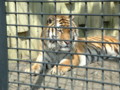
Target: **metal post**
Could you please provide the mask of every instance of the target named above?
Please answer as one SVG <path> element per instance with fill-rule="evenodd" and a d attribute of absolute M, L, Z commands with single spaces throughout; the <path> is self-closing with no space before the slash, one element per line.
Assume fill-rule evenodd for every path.
<path fill-rule="evenodd" d="M 7 59 L 8 61 L 7 52 L 7 36 L 6 25 L 6 21 L 5 6 L 5 0 L 0 0 L 0 90 L 8 90 L 8 63 Z"/>

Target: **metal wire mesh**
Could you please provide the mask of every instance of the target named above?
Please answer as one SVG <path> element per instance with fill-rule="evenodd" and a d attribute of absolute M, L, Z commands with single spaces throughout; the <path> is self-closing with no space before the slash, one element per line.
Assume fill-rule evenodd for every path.
<path fill-rule="evenodd" d="M 48 41 L 52 39 L 47 38 L 42 38 L 43 33 L 45 28 L 59 28 L 56 26 L 47 26 L 46 24 L 48 15 L 61 15 L 70 16 L 70 27 L 58 27 L 62 29 L 64 28 L 72 30 L 73 29 L 78 29 L 80 36 L 85 38 L 85 40 L 64 40 L 65 41 L 76 42 L 87 43 L 85 44 L 92 43 L 102 43 L 102 45 L 106 44 L 120 44 L 119 42 L 107 42 L 103 41 L 104 35 L 114 36 L 120 40 L 120 4 L 119 0 L 77 0 L 34 0 L 6 0 L 6 9 L 7 29 L 8 49 L 8 84 L 9 90 L 46 90 L 97 90 L 95 89 L 102 90 L 120 90 L 120 66 L 119 57 L 113 56 L 109 56 L 114 60 L 104 60 L 85 65 L 86 66 L 73 66 L 71 60 L 71 65 L 62 65 L 65 66 L 69 66 L 73 68 L 64 75 L 59 75 L 58 72 L 53 76 L 45 66 L 42 73 L 37 73 L 35 77 L 33 72 L 31 72 L 33 63 L 41 63 L 46 66 L 47 65 L 54 65 L 58 66 L 60 61 L 52 62 L 44 62 L 35 61 L 38 55 L 41 51 L 43 54 L 43 59 L 46 58 L 44 54 L 47 53 L 53 53 L 57 55 L 53 57 L 57 60 L 59 59 L 58 54 L 69 54 L 70 56 L 75 55 L 84 55 L 87 57 L 109 57 L 106 55 L 83 53 L 69 52 L 50 50 L 43 49 L 45 48 L 44 41 Z M 102 41 L 89 41 L 88 38 L 90 36 L 98 36 L 98 33 L 102 37 Z M 77 27 L 72 27 L 72 16 L 75 16 L 75 23 L 77 23 Z M 81 12 L 77 12 L 76 7 L 80 7 L 76 4 L 84 5 L 77 9 Z M 98 4 L 99 6 L 99 12 L 94 11 Z M 106 10 L 104 6 L 109 4 L 110 8 Z M 29 68 L 30 72 L 25 72 L 25 68 Z M 0 77 L 4 77 L 0 69 Z M 118 10 L 111 13 L 112 9 L 116 9 Z M 63 40 L 53 39 L 56 42 Z M 90 10 L 93 10 L 93 13 L 90 13 Z M 95 5 L 95 7 L 89 6 L 91 5 Z M 65 11 L 61 7 L 66 8 Z M 115 21 L 119 24 L 116 25 Z M 110 11 L 110 14 L 106 12 Z M 70 32 L 70 33 L 72 37 L 72 32 Z M 114 33 L 118 33 L 115 36 Z M 1 50 L 2 53 L 5 50 Z M 99 23 L 99 26 L 96 24 Z M 114 16 L 115 20 L 113 19 Z M 109 34 L 107 33 L 112 32 Z M 110 20 L 107 19 L 110 18 Z"/>

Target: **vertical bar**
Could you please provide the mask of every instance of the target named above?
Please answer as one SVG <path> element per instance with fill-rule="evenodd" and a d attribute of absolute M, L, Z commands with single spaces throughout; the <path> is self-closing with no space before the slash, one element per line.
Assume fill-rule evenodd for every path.
<path fill-rule="evenodd" d="M 15 13 L 16 11 L 15 17 L 16 29 L 16 36 L 18 36 L 18 25 L 17 27 L 18 21 L 18 13 L 17 15 L 18 10 L 17 5 L 18 7 L 18 2 L 14 1 L 15 5 Z M 21 73 L 17 72 L 17 90 L 20 90 L 20 83 L 19 85 L 20 78 L 20 74 Z M 18 37 L 16 37 L 16 42 L 17 50 L 16 48 L 17 54 L 17 58 L 20 58 L 19 53 L 19 48 L 18 50 L 19 45 L 18 47 L 19 40 L 18 42 Z M 19 66 L 20 68 L 19 64 L 19 60 L 15 61 L 17 62 L 17 71 L 19 71 Z"/>
<path fill-rule="evenodd" d="M 8 61 L 7 48 L 7 35 L 6 26 L 6 22 L 5 7 L 5 2 L 6 1 L 2 0 L 0 2 L 0 41 L 3 43 L 0 43 L 0 48 L 1 46 L 0 51 L 0 90 L 8 90 L 8 62 L 7 59 Z"/>
<path fill-rule="evenodd" d="M 30 74 L 30 90 L 32 90 L 32 85 L 31 84 L 33 83 L 32 80 L 32 75 Z M 29 13 L 30 11 L 30 6 L 29 8 L 30 4 L 31 3 L 27 2 L 27 12 Z M 27 14 L 28 24 L 29 25 L 30 25 L 30 15 L 31 14 Z M 32 60 L 31 54 L 31 50 L 29 50 L 29 60 Z M 31 49 L 31 39 L 29 37 L 29 49 Z M 28 26 L 29 34 L 31 37 L 30 33 L 31 31 L 30 26 L 29 26 Z M 28 68 L 30 68 L 30 72 L 31 72 L 31 67 L 32 65 L 30 61 L 29 63 L 30 67 Z"/>
<path fill-rule="evenodd" d="M 57 1 L 56 3 L 57 0 L 52 1 L 54 2 L 54 14 L 58 13 L 57 12 Z M 56 88 L 59 88 L 59 77 L 56 77 Z M 57 18 L 55 14 L 55 28 L 58 29 L 58 28 L 57 26 L 56 28 L 57 24 L 56 18 Z M 58 61 L 55 63 L 57 63 L 56 67 L 57 66 L 56 70 L 57 68 L 57 75 L 59 75 L 58 72 L 58 68 L 59 62 Z M 58 53 L 56 52 L 55 51 L 56 57 L 55 55 L 56 61 L 58 57 L 57 58 Z M 57 49 L 57 43 L 55 44 L 56 46 Z M 55 33 L 57 36 L 57 31 Z"/>
<path fill-rule="evenodd" d="M 103 24 L 104 20 L 104 18 L 105 17 L 101 16 L 101 34 L 102 32 L 101 37 L 101 41 L 104 41 L 104 22 Z M 101 14 L 104 14 L 104 5 L 103 7 L 104 2 L 101 2 Z M 104 74 L 104 70 L 102 70 L 102 77 L 101 78 L 103 82 L 104 82 L 104 76 L 105 78 Z M 102 60 L 102 68 L 104 68 L 104 60 Z M 104 48 L 104 46 L 103 48 L 104 44 L 102 42 L 102 52 Z M 102 90 L 104 90 L 104 83 L 102 85 Z M 104 55 L 103 56 L 104 58 Z"/>
<path fill-rule="evenodd" d="M 88 14 L 88 2 L 85 2 L 85 13 Z M 87 22 L 88 16 L 85 16 L 85 27 L 87 28 L 88 27 Z M 88 79 L 88 68 L 85 68 L 86 72 L 85 73 L 86 79 Z M 85 35 L 85 39 L 87 42 L 87 31 L 89 30 L 85 30 L 84 35 Z M 86 90 L 88 90 L 88 81 L 86 81 Z M 89 43 L 85 42 L 86 45 Z M 86 63 L 88 63 L 87 59 L 86 61 Z M 88 66 L 88 64 L 85 65 Z M 87 54 L 86 57 L 87 58 Z"/>
<path fill-rule="evenodd" d="M 120 43 L 120 17 L 120 16 L 118 16 L 119 22 L 118 20 L 119 25 L 118 30 L 119 28 L 118 35 L 118 39 Z M 118 2 L 118 10 L 120 13 L 120 2 Z M 119 84 L 120 82 L 120 72 L 118 72 L 119 74 Z M 119 49 L 118 47 L 119 51 L 119 56 L 120 54 L 120 44 L 119 45 Z M 119 65 L 119 70 L 120 68 L 120 60 L 118 61 Z M 120 86 L 119 85 L 119 90 L 120 90 Z"/>
<path fill-rule="evenodd" d="M 70 29 L 70 40 L 72 40 L 72 26 L 73 28 L 72 21 L 72 14 L 71 16 L 72 12 L 72 5 L 71 0 L 68 1 L 70 1 L 69 3 L 70 11 L 69 12 L 70 16 L 69 14 L 70 20 L 70 27 L 69 25 Z M 74 90 L 74 86 L 75 82 L 74 84 L 74 79 L 71 79 L 71 90 Z M 72 60 L 73 57 L 71 56 L 74 54 L 70 54 L 70 59 L 71 63 L 70 61 L 71 64 L 69 65 L 73 65 Z M 73 77 L 73 71 L 71 68 L 71 73 L 70 77 Z M 71 48 L 70 48 L 71 50 L 73 49 Z M 73 40 L 72 42 L 74 42 Z M 70 67 L 72 68 L 72 66 Z M 72 47 L 72 46 L 71 45 L 71 47 Z"/>
<path fill-rule="evenodd" d="M 46 86 L 45 75 L 46 77 L 46 73 L 47 67 L 46 69 L 47 64 L 44 63 L 44 69 L 42 75 L 43 73 L 43 77 L 41 78 L 44 78 L 43 83 L 43 85 L 45 88 L 42 89 L 45 90 L 46 90 L 45 84 Z M 44 50 L 45 50 L 44 44 L 44 40 L 40 40 L 42 41 L 42 47 L 43 53 L 42 51 L 43 56 L 43 63 L 45 59 L 44 58 L 45 58 L 45 54 Z M 44 14 L 44 3 L 42 2 L 40 2 L 41 8 L 40 10 L 42 14 L 43 12 Z M 43 26 L 44 15 L 40 15 L 41 19 L 41 23 Z M 44 29 L 45 28 L 41 27 L 42 32 L 44 33 Z M 42 35 L 42 39 L 44 37 L 42 33 L 41 37 Z M 41 52 L 40 51 L 40 53 L 41 53 Z"/>

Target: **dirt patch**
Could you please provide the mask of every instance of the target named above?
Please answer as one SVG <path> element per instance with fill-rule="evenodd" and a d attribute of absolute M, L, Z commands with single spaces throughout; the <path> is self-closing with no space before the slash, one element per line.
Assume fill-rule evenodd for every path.
<path fill-rule="evenodd" d="M 119 69 L 120 65 L 118 61 L 113 61 L 115 60 L 110 61 L 108 60 L 103 62 L 98 62 L 88 65 L 90 66 L 85 67 L 81 67 L 73 69 L 65 74 L 66 75 L 61 76 L 57 75 L 51 75 L 49 71 L 45 74 L 40 75 L 38 76 L 34 76 L 28 73 L 26 73 L 24 72 L 25 68 L 29 66 L 27 63 L 23 62 L 19 62 L 15 61 L 13 62 L 9 62 L 9 90 L 120 90 L 120 71 Z"/>

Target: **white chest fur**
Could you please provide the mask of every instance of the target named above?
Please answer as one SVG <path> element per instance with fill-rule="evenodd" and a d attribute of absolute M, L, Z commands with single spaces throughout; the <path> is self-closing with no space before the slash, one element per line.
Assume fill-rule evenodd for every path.
<path fill-rule="evenodd" d="M 86 56 L 84 55 L 80 55 L 79 54 L 80 62 L 79 66 L 83 66 L 86 65 L 87 60 L 86 62 Z"/>

